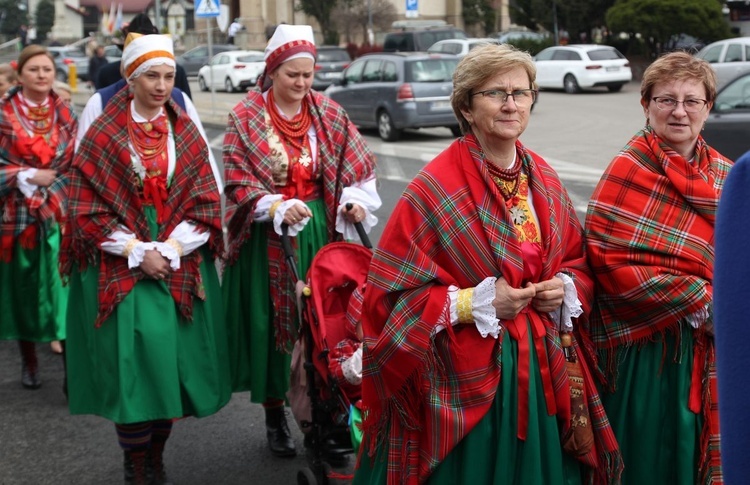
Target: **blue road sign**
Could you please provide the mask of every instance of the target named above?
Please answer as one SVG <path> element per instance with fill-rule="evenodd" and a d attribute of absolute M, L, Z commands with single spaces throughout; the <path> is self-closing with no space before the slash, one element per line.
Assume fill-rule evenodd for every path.
<path fill-rule="evenodd" d="M 195 0 L 195 16 L 200 18 L 213 17 L 218 17 L 220 14 L 219 0 Z"/>
<path fill-rule="evenodd" d="M 405 15 L 407 18 L 411 18 L 418 17 L 418 0 L 405 0 L 406 2 L 406 10 Z"/>

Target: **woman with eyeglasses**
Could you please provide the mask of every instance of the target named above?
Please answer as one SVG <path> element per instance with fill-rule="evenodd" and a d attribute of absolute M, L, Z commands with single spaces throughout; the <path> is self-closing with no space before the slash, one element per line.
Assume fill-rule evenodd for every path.
<path fill-rule="evenodd" d="M 608 166 L 591 199 L 586 219 L 587 252 L 597 283 L 597 296 L 590 327 L 610 393 L 603 395 L 603 403 L 617 435 L 625 463 L 623 483 L 657 483 L 661 484 L 716 483 L 721 477 L 712 310 L 713 295 L 714 229 L 718 200 L 732 163 L 707 145 L 700 134 L 716 95 L 716 77 L 709 63 L 682 52 L 673 52 L 655 61 L 644 73 L 640 93 L 646 122 Z"/>
<path fill-rule="evenodd" d="M 490 44 L 476 48 L 461 60 L 454 73 L 452 105 L 464 135 L 428 164 L 407 187 L 387 224 L 371 264 L 363 312 L 364 339 L 363 402 L 365 409 L 363 455 L 353 483 L 510 484 L 578 484 L 593 478 L 605 483 L 618 474 L 621 462 L 614 435 L 599 403 L 580 332 L 591 306 L 594 284 L 584 256 L 583 232 L 571 202 L 554 169 L 518 140 L 525 130 L 536 94 L 536 70 L 530 55 L 507 45 Z M 579 404 L 589 409 L 587 447 L 571 443 L 581 436 L 570 423 L 582 415 L 571 404 L 571 387 L 565 361 L 575 355 L 581 364 Z"/>

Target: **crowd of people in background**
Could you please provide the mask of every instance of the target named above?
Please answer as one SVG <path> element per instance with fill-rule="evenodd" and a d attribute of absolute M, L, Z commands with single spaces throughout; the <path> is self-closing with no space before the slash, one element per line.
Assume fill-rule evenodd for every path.
<path fill-rule="evenodd" d="M 733 428 L 733 446 L 722 450 L 719 407 L 737 417 L 745 408 L 735 405 L 742 375 L 721 359 L 742 316 L 728 310 L 746 295 L 730 284 L 748 268 L 718 254 L 727 291 L 714 305 L 714 246 L 744 253 L 733 224 L 745 215 L 722 191 L 726 184 L 742 199 L 747 160 L 731 186 L 733 163 L 705 143 L 700 132 L 716 97 L 716 78 L 709 64 L 681 51 L 660 57 L 645 70 L 639 93 L 644 123 L 605 169 L 581 224 L 562 181 L 544 158 L 520 141 L 538 93 L 535 64 L 529 54 L 508 45 L 489 44 L 474 49 L 460 61 L 453 78 L 452 106 L 463 134 L 419 172 L 400 197 L 373 256 L 357 322 L 352 322 L 346 358 L 356 355 L 356 368 L 346 368 L 348 392 L 361 399 L 363 433 L 354 484 L 559 483 L 718 483 L 741 472 L 722 466 L 722 451 L 733 466 L 742 436 Z M 32 391 L 43 385 L 36 344 L 51 342 L 66 362 L 65 392 L 71 414 L 93 414 L 110 420 L 123 455 L 124 483 L 170 484 L 163 458 L 173 426 L 186 416 L 203 417 L 219 412 L 235 392 L 249 391 L 251 402 L 263 405 L 268 449 L 277 458 L 297 455 L 285 408 L 290 382 L 290 353 L 300 323 L 295 292 L 282 249 L 282 233 L 288 234 L 302 276 L 325 244 L 357 238 L 354 223 L 369 231 L 378 223 L 377 159 L 341 106 L 311 88 L 317 55 L 312 26 L 279 24 L 265 46 L 265 71 L 255 88 L 228 114 L 220 172 L 169 37 L 159 35 L 147 16 L 139 15 L 129 25 L 120 61 L 108 63 L 100 46 L 95 49 L 87 72 L 97 90 L 78 117 L 71 105 L 71 87 L 55 80 L 55 62 L 45 47 L 28 44 L 13 63 L 0 67 L 0 339 L 19 341 L 21 386 Z M 724 386 L 717 365 L 726 371 L 735 384 Z M 237 18 L 230 28 L 230 41 L 242 27 Z M 730 206 L 734 221 L 721 211 Z"/>

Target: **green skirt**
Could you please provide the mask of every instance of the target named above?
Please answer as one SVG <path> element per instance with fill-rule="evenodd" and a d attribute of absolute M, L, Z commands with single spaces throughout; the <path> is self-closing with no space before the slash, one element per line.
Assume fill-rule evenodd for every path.
<path fill-rule="evenodd" d="M 67 301 L 67 288 L 63 287 L 58 270 L 58 257 L 60 245 L 60 232 L 58 224 L 53 224 L 50 228 L 42 231 L 39 243 L 35 249 L 23 249 L 17 240 L 13 248 L 13 259 L 8 263 L 0 262 L 0 336 L 0 340 L 23 340 L 41 342 L 65 339 L 65 317 Z"/>
<path fill-rule="evenodd" d="M 625 485 L 651 483 L 664 485 L 692 484 L 697 483 L 700 452 L 700 436 L 703 419 L 688 409 L 693 357 L 692 330 L 683 329 L 681 345 L 674 334 L 669 333 L 641 346 L 634 346 L 626 350 L 619 350 L 618 360 L 619 364 L 615 393 L 602 393 L 602 401 L 620 446 L 625 467 L 621 482 Z"/>
<path fill-rule="evenodd" d="M 291 355 L 276 348 L 273 321 L 273 306 L 270 295 L 267 236 L 269 222 L 253 223 L 251 238 L 242 246 L 237 262 L 225 269 L 222 282 L 222 289 L 227 316 L 227 332 L 229 340 L 229 358 L 231 367 L 232 387 L 235 392 L 251 391 L 251 402 L 262 403 L 270 399 L 285 399 L 289 386 Z M 306 203 L 314 215 L 297 237 L 297 266 L 300 276 L 304 279 L 311 262 L 318 250 L 328 242 L 324 202 L 320 199 Z M 286 278 L 292 275 L 281 275 Z"/>
<path fill-rule="evenodd" d="M 526 441 L 517 439 L 518 373 L 517 367 L 518 345 L 505 331 L 503 343 L 501 380 L 492 407 L 476 426 L 450 453 L 427 480 L 428 484 L 453 485 L 461 484 L 504 485 L 577 485 L 584 482 L 585 468 L 562 450 L 557 417 L 548 415 L 536 352 L 531 352 L 530 372 L 535 378 L 530 380 L 529 399 L 530 412 Z M 387 476 L 386 449 L 380 449 L 373 460 L 363 453 L 360 469 L 355 474 L 354 484 L 385 484 Z"/>
<path fill-rule="evenodd" d="M 204 257 L 200 267 L 207 300 L 194 299 L 193 318 L 190 322 L 180 314 L 165 282 L 148 279 L 139 281 L 99 329 L 95 327 L 98 305 L 98 265 L 91 265 L 82 271 L 74 271 L 70 278 L 70 304 L 68 310 L 67 370 L 68 374 L 69 406 L 71 414 L 96 414 L 119 424 L 192 416 L 201 417 L 215 413 L 227 403 L 231 396 L 223 309 L 218 277 L 213 263 L 204 245 Z M 153 238 L 156 233 L 155 212 L 152 207 L 145 207 Z"/>

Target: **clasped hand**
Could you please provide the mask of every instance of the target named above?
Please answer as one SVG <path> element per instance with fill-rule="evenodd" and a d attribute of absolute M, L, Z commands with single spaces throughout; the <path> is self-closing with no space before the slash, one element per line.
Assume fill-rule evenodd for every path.
<path fill-rule="evenodd" d="M 297 203 L 290 207 L 285 211 L 283 221 L 286 225 L 291 226 L 301 221 L 306 217 L 312 217 L 312 213 L 308 207 L 302 204 Z"/>
<path fill-rule="evenodd" d="M 164 279 L 171 271 L 171 267 L 168 260 L 164 257 L 161 254 L 157 249 L 145 250 L 144 258 L 139 267 L 149 277 L 159 280 Z"/>
<path fill-rule="evenodd" d="M 495 284 L 495 298 L 492 302 L 498 319 L 513 319 L 525 308 L 530 304 L 539 312 L 549 312 L 556 311 L 563 302 L 564 292 L 563 281 L 557 277 L 537 283 L 527 282 L 523 288 L 512 288 L 504 278 L 500 277 Z"/>
<path fill-rule="evenodd" d="M 38 169 L 34 176 L 29 178 L 28 181 L 30 183 L 40 187 L 47 187 L 51 185 L 54 181 L 57 175 L 56 170 L 50 169 Z"/>

